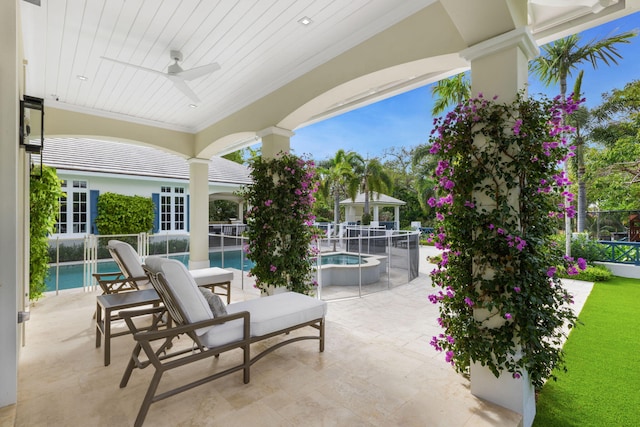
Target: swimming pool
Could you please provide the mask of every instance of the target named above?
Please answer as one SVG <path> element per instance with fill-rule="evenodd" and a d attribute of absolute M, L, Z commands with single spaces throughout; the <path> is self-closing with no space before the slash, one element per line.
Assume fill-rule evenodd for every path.
<path fill-rule="evenodd" d="M 63 264 L 58 267 L 59 275 L 58 286 L 58 290 L 78 288 L 83 287 L 84 263 Z M 251 261 L 241 257 L 241 250 L 235 251 L 224 251 L 224 267 L 247 271 L 254 265 Z M 97 273 L 113 272 L 120 271 L 114 261 L 108 261 L 102 261 L 97 263 Z M 49 266 L 49 274 L 46 280 L 46 287 L 45 291 L 56 291 L 56 266 Z M 222 252 L 210 252 L 209 257 L 211 267 L 223 267 L 222 256 Z M 170 258 L 180 260 L 183 264 L 188 265 L 189 254 L 171 255 Z M 244 262 L 243 269 L 241 264 L 242 260 Z"/>

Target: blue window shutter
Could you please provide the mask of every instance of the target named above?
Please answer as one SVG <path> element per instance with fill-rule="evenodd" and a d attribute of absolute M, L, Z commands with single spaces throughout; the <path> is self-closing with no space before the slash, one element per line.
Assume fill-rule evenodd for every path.
<path fill-rule="evenodd" d="M 191 195 L 187 194 L 186 199 L 186 226 L 187 232 L 190 232 L 190 214 L 189 216 L 190 208 L 190 196 Z"/>
<path fill-rule="evenodd" d="M 90 227 L 89 227 L 91 234 L 99 234 L 96 224 L 96 219 L 98 215 L 98 206 L 99 190 L 90 190 L 89 198 L 90 210 L 89 215 Z"/>
<path fill-rule="evenodd" d="M 152 201 L 154 205 L 154 210 L 153 229 L 153 233 L 158 233 L 160 225 L 160 194 L 158 193 L 152 193 Z"/>

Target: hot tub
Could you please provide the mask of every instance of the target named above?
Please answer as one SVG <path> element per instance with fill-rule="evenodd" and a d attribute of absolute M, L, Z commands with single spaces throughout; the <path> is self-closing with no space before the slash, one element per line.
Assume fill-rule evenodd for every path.
<path fill-rule="evenodd" d="M 321 254 L 321 278 L 320 282 L 322 286 L 353 286 L 373 284 L 380 280 L 380 274 L 385 272 L 386 268 L 386 256 L 370 255 L 369 254 L 361 255 L 356 253 L 340 252 Z"/>

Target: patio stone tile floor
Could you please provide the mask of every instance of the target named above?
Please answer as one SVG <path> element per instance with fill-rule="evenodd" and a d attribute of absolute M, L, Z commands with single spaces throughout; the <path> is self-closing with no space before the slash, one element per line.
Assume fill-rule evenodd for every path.
<path fill-rule="evenodd" d="M 432 288 L 427 273 L 433 266 L 425 263 L 421 252 L 421 275 L 411 283 L 363 297 L 328 302 L 325 353 L 319 353 L 316 341 L 304 341 L 283 347 L 252 366 L 250 384 L 243 384 L 240 371 L 152 405 L 144 424 L 151 426 L 447 426 L 517 426 L 522 419 L 518 414 L 471 396 L 468 381 L 453 370 L 428 344 L 431 336 L 440 332 L 436 324 L 437 308 L 426 299 Z M 111 365 L 103 366 L 102 348 L 95 348 L 95 297 L 100 293 L 77 290 L 46 296 L 32 307 L 31 318 L 26 324 L 26 345 L 21 349 L 15 426 L 125 426 L 133 424 L 152 374 L 151 368 L 135 371 L 127 387 L 120 390 L 119 383 L 134 344 L 130 335 L 112 339 Z M 230 352 L 215 360 L 208 360 L 165 374 L 160 386 L 181 383 L 188 378 L 197 378 L 240 357 L 240 353 Z M 260 297 L 244 277 L 245 292 L 240 287 L 240 271 L 236 270 L 231 301 Z M 569 281 L 579 310 L 587 296 L 591 286 Z"/>

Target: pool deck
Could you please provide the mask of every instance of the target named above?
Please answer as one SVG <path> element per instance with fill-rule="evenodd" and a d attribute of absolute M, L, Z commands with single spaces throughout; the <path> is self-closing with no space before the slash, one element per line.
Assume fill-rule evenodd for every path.
<path fill-rule="evenodd" d="M 245 385 L 239 372 L 152 405 L 146 420 L 149 426 L 373 426 L 517 426 L 522 419 L 518 414 L 471 396 L 468 381 L 456 373 L 428 343 L 432 336 L 440 332 L 436 322 L 438 308 L 426 299 L 432 289 L 428 273 L 434 266 L 423 262 L 430 249 L 422 247 L 420 276 L 410 283 L 366 296 L 329 302 L 326 330 L 326 350 L 319 354 L 316 343 L 305 341 L 283 347 L 256 363 L 251 370 L 251 382 Z M 95 349 L 95 322 L 92 318 L 97 292 L 71 290 L 44 297 L 32 307 L 31 318 L 26 324 L 26 345 L 22 347 L 19 362 L 18 405 L 0 410 L 0 426 L 14 414 L 17 427 L 82 425 L 103 426 L 132 425 L 152 374 L 150 369 L 134 372 L 127 388 L 119 389 L 118 385 L 133 346 L 130 335 L 112 340 L 111 365 L 103 366 L 102 349 Z M 221 365 L 241 354 L 227 353 L 218 360 L 187 366 L 180 375 L 172 371 L 162 380 L 169 384 L 182 378 L 202 376 L 214 365 Z M 236 271 L 232 293 L 232 302 L 259 297 L 248 278 L 244 279 L 245 291 L 241 289 L 240 271 Z M 576 309 L 580 310 L 592 287 L 585 282 L 567 281 L 567 286 L 574 295 Z"/>

